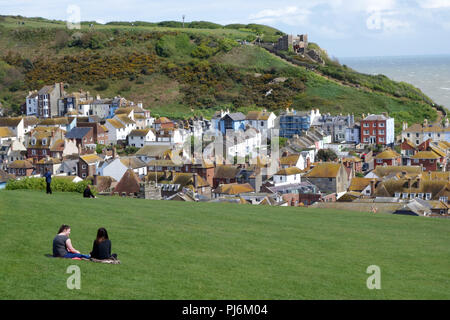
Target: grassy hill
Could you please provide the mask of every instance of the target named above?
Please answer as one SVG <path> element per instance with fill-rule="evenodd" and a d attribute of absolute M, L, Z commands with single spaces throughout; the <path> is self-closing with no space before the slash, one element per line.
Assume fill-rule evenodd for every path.
<path fill-rule="evenodd" d="M 277 113 L 287 107 L 305 110 L 313 107 L 332 114 L 353 113 L 358 117 L 362 114 L 386 112 L 395 117 L 398 132 L 402 121 L 422 122 L 425 117 L 431 122 L 439 118 L 431 99 L 409 84 L 395 82 L 383 76 L 363 75 L 329 58 L 317 44 L 311 42 L 310 47 L 321 52 L 326 62 L 324 66 L 311 63 L 316 67 L 314 71 L 297 66 L 255 45 L 240 45 L 237 40 L 253 40 L 261 36 L 262 41 L 271 43 L 284 33 L 268 26 L 235 24 L 225 26 L 203 21 L 187 23 L 183 29 L 180 22 L 169 21 L 157 23 L 135 22 L 112 22 L 105 25 L 83 22 L 80 30 L 68 30 L 65 22 L 34 18 L 0 16 L 0 102 L 12 113 L 17 112 L 28 91 L 56 81 L 66 82 L 68 92 L 82 88 L 103 97 L 110 97 L 118 94 L 134 101 L 142 101 L 155 115 L 182 118 L 198 115 L 210 116 L 217 110 L 224 108 L 237 111 L 266 108 Z M 274 84 L 272 80 L 283 76 L 287 81 Z M 266 97 L 265 93 L 271 89 L 273 93 Z"/>
<path fill-rule="evenodd" d="M 450 220 L 314 209 L 265 207 L 246 205 L 187 203 L 116 198 L 82 199 L 80 194 L 58 193 L 49 196 L 42 192 L 24 191 L 0 191 L 0 266 L 0 298 L 5 299 L 450 299 L 450 272 L 448 266 Z M 52 239 L 62 223 L 72 225 L 71 239 L 75 247 L 84 253 L 90 252 L 97 228 L 104 226 L 108 230 L 114 252 L 118 253 L 122 265 L 106 265 L 83 261 L 49 258 L 44 254 L 51 254 Z M 81 267 L 81 290 L 68 290 L 66 268 L 74 264 Z M 381 269 L 381 290 L 368 290 L 366 268 L 371 265 L 378 265 Z"/>

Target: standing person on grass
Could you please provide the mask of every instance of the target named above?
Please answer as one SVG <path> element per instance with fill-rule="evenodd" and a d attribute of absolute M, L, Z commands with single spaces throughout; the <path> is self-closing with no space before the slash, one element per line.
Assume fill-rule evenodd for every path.
<path fill-rule="evenodd" d="M 46 193 L 48 194 L 52 194 L 51 185 L 52 176 L 51 172 L 47 169 L 46 168 L 44 176 L 46 180 Z"/>
<path fill-rule="evenodd" d="M 84 255 L 82 254 L 72 246 L 71 241 L 69 237 L 71 230 L 70 226 L 66 225 L 62 225 L 59 230 L 53 241 L 53 257 L 74 258 L 81 258 L 88 259 L 91 257 L 88 255 Z"/>

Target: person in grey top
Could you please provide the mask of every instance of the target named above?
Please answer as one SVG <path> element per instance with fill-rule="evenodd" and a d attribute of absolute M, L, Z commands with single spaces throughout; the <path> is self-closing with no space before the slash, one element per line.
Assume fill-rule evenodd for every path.
<path fill-rule="evenodd" d="M 66 225 L 62 225 L 59 230 L 58 233 L 53 240 L 53 257 L 73 258 L 77 258 L 90 259 L 90 255 L 84 255 L 82 254 L 72 246 L 71 241 L 69 237 L 71 230 L 70 226 Z"/>

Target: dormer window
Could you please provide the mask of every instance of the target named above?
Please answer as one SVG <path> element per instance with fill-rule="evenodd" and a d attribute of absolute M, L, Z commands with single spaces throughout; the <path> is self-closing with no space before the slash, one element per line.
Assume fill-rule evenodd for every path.
<path fill-rule="evenodd" d="M 426 193 L 426 200 L 431 200 L 432 196 L 432 194 L 430 193 Z"/>
<path fill-rule="evenodd" d="M 45 139 L 42 139 L 42 145 L 46 145 L 47 143 L 47 139 L 43 138 Z"/>
<path fill-rule="evenodd" d="M 33 145 L 33 147 L 36 143 L 36 139 L 34 137 L 31 141 L 31 145 Z"/>

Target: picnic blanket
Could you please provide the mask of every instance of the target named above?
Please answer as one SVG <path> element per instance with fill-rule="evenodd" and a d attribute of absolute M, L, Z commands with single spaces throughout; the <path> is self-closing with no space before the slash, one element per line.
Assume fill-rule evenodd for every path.
<path fill-rule="evenodd" d="M 107 259 L 99 260 L 101 259 L 90 258 L 90 261 L 99 263 L 116 264 L 120 264 L 120 260 L 116 259 Z"/>

